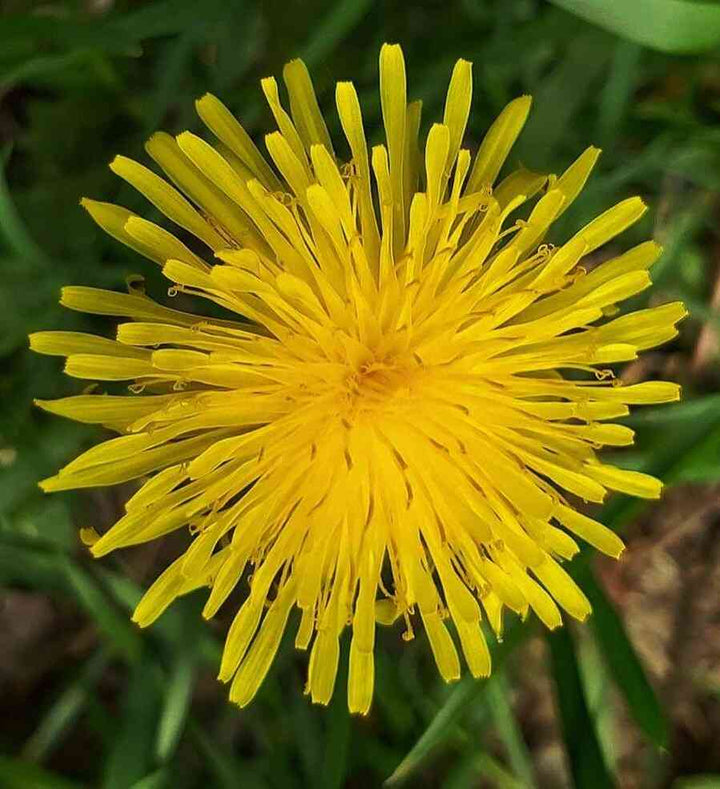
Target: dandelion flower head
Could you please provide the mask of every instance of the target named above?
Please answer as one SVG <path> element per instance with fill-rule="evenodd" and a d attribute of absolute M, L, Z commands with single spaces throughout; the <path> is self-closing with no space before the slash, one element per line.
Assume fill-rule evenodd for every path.
<path fill-rule="evenodd" d="M 628 406 L 677 400 L 678 385 L 656 381 L 624 386 L 606 367 L 673 338 L 686 309 L 677 302 L 616 316 L 618 303 L 650 287 L 649 270 L 661 249 L 649 241 L 590 269 L 587 257 L 639 219 L 646 209 L 639 197 L 619 202 L 556 248 L 544 240 L 553 222 L 575 201 L 600 153 L 591 146 L 559 177 L 519 168 L 495 182 L 530 109 L 530 97 L 513 100 L 491 126 L 474 156 L 462 144 L 471 106 L 471 64 L 460 59 L 452 72 L 442 122 L 433 125 L 420 145 L 421 104 L 408 101 L 401 47 L 386 44 L 380 52 L 380 99 L 386 142 L 369 148 L 353 83 L 338 82 L 335 101 L 345 140 L 336 149 L 320 111 L 306 66 L 297 59 L 283 69 L 290 111 L 283 107 L 275 78 L 261 82 L 278 130 L 265 137 L 266 158 L 219 99 L 207 94 L 196 103 L 199 115 L 217 140 L 214 146 L 192 133 L 153 135 L 146 150 L 167 179 L 121 155 L 110 166 L 193 240 L 188 247 L 169 231 L 119 206 L 85 199 L 82 205 L 105 231 L 162 267 L 172 295 L 183 293 L 214 302 L 211 318 L 160 305 L 138 290 L 124 294 L 87 287 L 64 287 L 61 302 L 72 310 L 122 318 L 114 340 L 73 332 L 37 332 L 30 341 L 37 352 L 67 356 L 66 374 L 98 382 L 128 382 L 126 394 L 88 394 L 37 403 L 49 412 L 109 428 L 121 434 L 87 451 L 41 485 L 46 492 L 141 481 L 119 521 L 103 534 L 85 528 L 80 533 L 95 557 L 185 529 L 190 545 L 152 584 L 135 611 L 134 620 L 146 627 L 178 596 L 209 586 L 203 615 L 212 618 L 237 587 L 237 611 L 228 634 L 219 674 L 238 705 L 250 703 L 267 673 L 290 620 L 297 648 L 310 651 L 307 690 L 314 702 L 327 704 L 334 690 L 343 631 L 349 629 L 349 710 L 366 714 L 373 698 L 375 626 L 400 619 L 407 639 L 422 627 L 442 678 L 455 681 L 461 674 L 460 654 L 474 677 L 485 677 L 492 670 L 485 632 L 501 633 L 505 608 L 524 618 L 531 609 L 549 629 L 561 625 L 561 612 L 584 621 L 591 605 L 561 564 L 579 551 L 575 537 L 614 557 L 624 548 L 615 533 L 576 509 L 575 501 L 602 502 L 610 490 L 656 499 L 662 486 L 655 478 L 600 462 L 598 448 L 632 444 L 633 431 L 611 421 L 628 414 Z"/>

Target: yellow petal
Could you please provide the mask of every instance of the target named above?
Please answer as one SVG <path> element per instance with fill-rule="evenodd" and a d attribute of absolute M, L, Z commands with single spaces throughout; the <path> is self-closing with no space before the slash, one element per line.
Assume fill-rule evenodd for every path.
<path fill-rule="evenodd" d="M 531 101 L 531 96 L 522 96 L 509 103 L 490 127 L 483 140 L 476 156 L 467 187 L 468 192 L 479 190 L 484 185 L 492 185 L 496 178 L 511 148 L 523 127 L 530 111 Z"/>

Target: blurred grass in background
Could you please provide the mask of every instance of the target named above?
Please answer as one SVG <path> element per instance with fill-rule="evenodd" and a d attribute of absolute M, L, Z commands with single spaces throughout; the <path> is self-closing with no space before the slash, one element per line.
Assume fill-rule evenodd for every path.
<path fill-rule="evenodd" d="M 33 3 L 4 0 L 0 17 L 0 395 L 0 694 L 0 787 L 155 789 L 166 787 L 366 787 L 380 784 L 441 787 L 720 787 L 720 573 L 720 397 L 718 391 L 720 143 L 720 5 L 679 0 L 429 0 L 409 3 L 366 0 L 231 2 L 224 0 L 94 0 Z M 104 529 L 114 520 L 128 489 L 43 497 L 35 483 L 97 437 L 92 430 L 38 412 L 31 400 L 78 393 L 77 383 L 62 377 L 56 361 L 27 353 L 27 333 L 40 329 L 83 328 L 109 334 L 112 323 L 61 311 L 56 302 L 61 284 L 79 284 L 124 289 L 127 276 L 142 271 L 148 290 L 161 297 L 166 287 L 144 262 L 100 232 L 77 205 L 82 195 L 123 204 L 148 216 L 147 207 L 106 168 L 116 152 L 143 160 L 142 144 L 154 129 L 198 129 L 192 101 L 208 90 L 220 96 L 257 138 L 273 127 L 257 82 L 297 55 L 307 62 L 334 132 L 334 81 L 351 78 L 358 86 L 368 130 L 378 129 L 377 54 L 383 41 L 400 41 L 407 59 L 411 97 L 423 99 L 425 125 L 440 115 L 451 68 L 458 56 L 473 60 L 476 90 L 467 143 L 474 148 L 492 119 L 508 100 L 527 91 L 535 96 L 534 113 L 512 157 L 533 169 L 561 171 L 591 142 L 605 149 L 597 173 L 552 240 L 629 194 L 641 194 L 653 207 L 646 220 L 620 240 L 624 247 L 651 234 L 667 248 L 655 271 L 654 302 L 682 298 L 692 311 L 679 340 L 628 367 L 627 379 L 666 377 L 684 384 L 685 402 L 632 416 L 640 440 L 620 461 L 659 476 L 676 488 L 654 507 L 615 496 L 600 517 L 629 536 L 630 558 L 618 566 L 581 555 L 571 567 L 596 610 L 588 627 L 544 636 L 532 622 L 521 628 L 509 622 L 505 641 L 495 647 L 493 679 L 442 685 L 424 644 L 402 642 L 398 627 L 380 634 L 375 705 L 366 720 L 347 717 L 342 675 L 330 709 L 313 708 L 302 695 L 306 659 L 286 643 L 256 702 L 244 712 L 231 707 L 214 678 L 227 621 L 202 622 L 198 595 L 181 601 L 146 633 L 129 623 L 129 612 L 173 547 L 149 546 L 94 564 L 77 542 L 76 529 L 91 524 Z"/>

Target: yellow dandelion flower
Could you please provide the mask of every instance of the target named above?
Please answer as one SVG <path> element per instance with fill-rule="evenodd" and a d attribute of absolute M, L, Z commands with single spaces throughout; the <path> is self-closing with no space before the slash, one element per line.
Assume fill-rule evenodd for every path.
<path fill-rule="evenodd" d="M 609 421 L 628 414 L 628 405 L 677 401 L 680 387 L 665 381 L 623 385 L 603 366 L 636 358 L 637 352 L 672 339 L 685 308 L 676 302 L 615 317 L 617 303 L 646 289 L 660 248 L 648 241 L 588 271 L 582 261 L 646 212 L 639 197 L 620 201 L 557 248 L 543 241 L 552 224 L 578 196 L 600 152 L 591 146 L 559 177 L 519 169 L 493 185 L 530 109 L 530 97 L 513 100 L 489 129 L 474 158 L 461 146 L 471 106 L 471 63 L 459 60 L 452 73 L 442 121 L 431 126 L 423 151 L 419 144 L 421 104 L 407 101 L 405 67 L 401 47 L 385 45 L 380 52 L 380 96 L 386 143 L 369 148 L 353 83 L 338 82 L 335 101 L 350 155 L 336 154 L 304 63 L 293 60 L 283 71 L 291 112 L 284 110 L 274 78 L 261 83 L 279 130 L 264 138 L 270 162 L 219 100 L 208 94 L 196 102 L 199 115 L 219 141 L 215 147 L 192 133 L 153 135 L 146 150 L 169 180 L 120 155 L 110 168 L 199 242 L 191 249 L 166 230 L 119 206 L 83 199 L 83 205 L 103 230 L 160 265 L 174 293 L 192 294 L 224 307 L 226 318 L 203 317 L 160 305 L 138 291 L 124 294 L 85 287 L 66 287 L 60 302 L 72 310 L 125 318 L 114 341 L 81 333 L 41 332 L 30 337 L 34 351 L 67 356 L 66 374 L 95 381 L 130 382 L 130 395 L 89 394 L 38 403 L 49 412 L 113 429 L 122 435 L 92 448 L 40 485 L 47 492 L 144 480 L 117 523 L 100 537 L 92 528 L 80 533 L 95 557 L 189 528 L 191 545 L 151 586 L 133 614 L 146 627 L 177 597 L 205 585 L 211 589 L 203 613 L 211 618 L 239 584 L 243 601 L 228 632 L 219 675 L 240 707 L 251 701 L 266 675 L 293 610 L 297 609 L 296 647 L 310 650 L 307 690 L 314 702 L 327 704 L 334 690 L 342 632 L 351 628 L 348 699 L 351 712 L 367 713 L 373 696 L 375 627 L 404 617 L 407 638 L 421 622 L 443 679 L 460 677 L 457 643 L 473 676 L 486 677 L 492 668 L 481 622 L 500 635 L 505 607 L 524 617 L 531 608 L 550 629 L 561 625 L 561 610 L 582 621 L 591 613 L 588 601 L 561 565 L 578 551 L 574 536 L 615 557 L 624 547 L 613 531 L 576 510 L 570 497 L 600 503 L 611 490 L 657 499 L 662 484 L 651 476 L 601 463 L 598 448 L 632 444 L 632 430 Z M 539 195 L 524 220 L 514 212 Z"/>

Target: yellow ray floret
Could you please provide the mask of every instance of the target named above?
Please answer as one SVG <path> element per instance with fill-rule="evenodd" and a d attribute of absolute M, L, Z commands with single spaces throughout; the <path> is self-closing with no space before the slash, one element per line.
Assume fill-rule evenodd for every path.
<path fill-rule="evenodd" d="M 627 415 L 629 405 L 677 401 L 678 385 L 656 381 L 625 386 L 606 367 L 673 338 L 686 309 L 678 302 L 616 316 L 618 303 L 647 289 L 660 248 L 648 241 L 588 271 L 586 257 L 638 220 L 646 210 L 640 198 L 630 198 L 607 210 L 558 247 L 545 241 L 553 223 L 578 196 L 600 153 L 589 147 L 560 177 L 519 168 L 495 184 L 530 109 L 530 97 L 514 99 L 491 127 L 474 157 L 462 145 L 471 105 L 472 65 L 460 59 L 452 73 L 442 121 L 431 126 L 424 146 L 419 145 L 420 103 L 409 102 L 402 49 L 386 45 L 380 53 L 380 100 L 386 141 L 369 149 L 356 91 L 349 82 L 337 84 L 337 109 L 351 159 L 337 159 L 305 64 L 293 60 L 283 71 L 291 105 L 285 110 L 274 78 L 261 83 L 279 129 L 265 138 L 269 162 L 218 98 L 206 94 L 196 105 L 202 119 L 220 142 L 217 148 L 191 133 L 153 135 L 146 149 L 170 182 L 138 162 L 119 156 L 110 167 L 198 242 L 188 247 L 168 231 L 117 206 L 85 199 L 82 204 L 105 231 L 161 266 L 174 294 L 191 294 L 220 305 L 226 318 L 208 318 L 159 305 L 140 292 L 123 294 L 84 287 L 65 287 L 61 302 L 70 309 L 122 318 L 115 340 L 68 332 L 38 332 L 30 337 L 35 352 L 67 356 L 66 372 L 75 378 L 128 383 L 131 394 L 86 394 L 37 404 L 55 414 L 112 428 L 120 435 L 89 450 L 40 485 L 48 492 L 142 480 L 119 521 L 103 535 L 88 527 L 80 535 L 95 557 L 179 530 L 189 531 L 189 547 L 152 584 L 133 616 L 142 627 L 156 619 L 176 597 L 203 586 L 211 589 L 203 613 L 211 618 L 239 587 L 239 606 L 228 635 L 219 674 L 237 705 L 250 703 L 267 673 L 289 620 L 297 623 L 296 647 L 310 650 L 307 693 L 323 705 L 333 696 L 342 631 L 351 629 L 347 703 L 352 712 L 367 713 L 373 698 L 375 625 L 404 618 L 408 638 L 421 623 L 443 679 L 458 679 L 461 654 L 474 677 L 491 671 L 484 621 L 499 636 L 505 608 L 524 616 L 531 610 L 551 629 L 562 624 L 562 611 L 583 621 L 591 607 L 562 565 L 578 551 L 577 538 L 616 558 L 624 548 L 616 534 L 575 508 L 574 501 L 602 502 L 610 490 L 657 499 L 662 485 L 651 476 L 601 463 L 599 448 L 632 444 L 633 431 L 610 421 Z M 508 218 L 532 198 L 538 198 L 523 220 Z"/>

